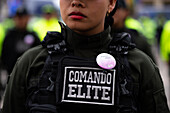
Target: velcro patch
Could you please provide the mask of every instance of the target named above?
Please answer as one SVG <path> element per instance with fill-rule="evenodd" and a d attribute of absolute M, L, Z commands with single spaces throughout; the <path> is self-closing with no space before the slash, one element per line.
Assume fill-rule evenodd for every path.
<path fill-rule="evenodd" d="M 62 98 L 62 102 L 84 103 L 89 104 L 111 105 L 114 105 L 114 98 L 115 80 L 116 71 L 115 69 L 109 70 L 104 70 L 100 68 L 84 67 L 65 67 L 64 78 L 63 91 Z"/>

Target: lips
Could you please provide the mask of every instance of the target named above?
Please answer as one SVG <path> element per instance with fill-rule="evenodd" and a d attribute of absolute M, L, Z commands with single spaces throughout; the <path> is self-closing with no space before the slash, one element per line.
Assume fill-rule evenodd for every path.
<path fill-rule="evenodd" d="M 73 12 L 68 15 L 73 19 L 81 19 L 86 18 L 86 16 L 80 12 Z"/>

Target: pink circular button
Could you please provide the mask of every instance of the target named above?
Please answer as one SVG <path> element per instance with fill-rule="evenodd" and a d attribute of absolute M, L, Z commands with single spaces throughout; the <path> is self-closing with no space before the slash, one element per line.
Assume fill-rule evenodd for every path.
<path fill-rule="evenodd" d="M 116 62 L 115 58 L 111 55 L 107 53 L 102 53 L 98 55 L 96 59 L 97 64 L 102 68 L 105 69 L 112 69 L 116 66 Z"/>

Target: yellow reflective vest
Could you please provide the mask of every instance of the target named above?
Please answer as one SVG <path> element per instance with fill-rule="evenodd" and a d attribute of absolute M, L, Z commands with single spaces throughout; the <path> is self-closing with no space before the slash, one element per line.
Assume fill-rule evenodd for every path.
<path fill-rule="evenodd" d="M 56 18 L 52 18 L 49 20 L 47 20 L 43 18 L 34 23 L 33 28 L 32 27 L 33 31 L 35 31 L 40 39 L 40 41 L 42 41 L 46 35 L 47 31 L 56 31 L 61 32 L 61 28 L 58 22 L 58 19 Z"/>
<path fill-rule="evenodd" d="M 125 22 L 125 26 L 128 28 L 136 30 L 141 33 L 143 32 L 143 28 L 141 23 L 137 20 L 131 17 L 128 17 Z"/>
<path fill-rule="evenodd" d="M 2 50 L 3 42 L 5 35 L 5 31 L 1 23 L 0 26 L 0 55 L 1 57 Z"/>
<path fill-rule="evenodd" d="M 170 20 L 166 22 L 163 29 L 161 36 L 160 42 L 160 46 L 161 58 L 165 61 L 169 61 L 170 59 Z"/>

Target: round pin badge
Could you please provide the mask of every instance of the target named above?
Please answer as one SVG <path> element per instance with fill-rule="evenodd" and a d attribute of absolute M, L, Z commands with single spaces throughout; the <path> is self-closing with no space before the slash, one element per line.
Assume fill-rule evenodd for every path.
<path fill-rule="evenodd" d="M 116 62 L 115 58 L 111 55 L 107 53 L 103 53 L 99 54 L 96 58 L 96 61 L 99 66 L 104 69 L 112 69 L 116 66 Z"/>
<path fill-rule="evenodd" d="M 29 35 L 31 34 L 27 35 L 24 37 L 24 42 L 29 45 L 33 44 L 35 40 L 33 36 L 34 35 Z"/>

